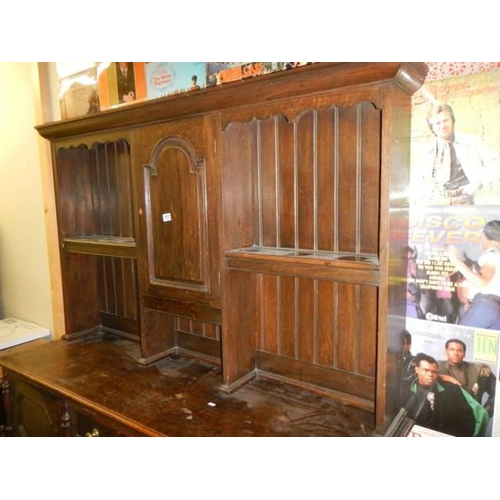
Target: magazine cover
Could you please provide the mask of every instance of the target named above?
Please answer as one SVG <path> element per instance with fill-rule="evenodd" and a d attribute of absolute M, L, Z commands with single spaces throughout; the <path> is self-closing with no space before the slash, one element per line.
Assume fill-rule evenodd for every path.
<path fill-rule="evenodd" d="M 99 93 L 100 109 L 103 110 L 116 106 L 143 100 L 147 98 L 145 72 L 145 62 L 111 62 L 98 64 L 98 89 Z"/>
<path fill-rule="evenodd" d="M 410 202 L 410 225 L 407 259 L 406 331 L 401 332 L 401 366 L 400 403 L 415 424 L 434 431 L 455 436 L 491 436 L 500 433 L 499 414 L 495 397 L 499 382 L 500 284 L 500 72 L 492 72 L 425 83 L 413 100 L 412 124 Z"/>
<path fill-rule="evenodd" d="M 207 82 L 207 87 L 212 87 L 215 85 L 221 85 L 224 83 L 234 82 L 243 79 L 243 74 L 242 67 L 254 63 L 248 62 L 206 62 Z"/>
<path fill-rule="evenodd" d="M 237 81 L 242 79 L 242 65 L 253 64 L 248 62 L 206 62 L 206 83 L 207 87 L 212 86 L 219 85 L 223 83 L 227 83 L 233 81 Z"/>
<path fill-rule="evenodd" d="M 235 81 L 241 80 L 274 72 L 284 69 L 284 63 L 280 62 L 229 62 L 225 63 L 215 62 L 206 62 L 207 86 L 212 86 Z"/>
<path fill-rule="evenodd" d="M 145 66 L 147 89 L 147 98 L 151 99 L 182 92 L 187 92 L 200 89 L 206 87 L 206 71 L 204 62 L 147 62 Z"/>
<path fill-rule="evenodd" d="M 61 115 L 61 119 L 70 119 L 99 111 L 99 101 L 97 83 L 97 71 L 96 66 L 59 80 L 59 99 Z"/>
<path fill-rule="evenodd" d="M 254 62 L 252 63 L 248 63 L 241 66 L 242 75 L 242 79 L 252 78 L 253 77 L 258 76 L 282 70 L 281 63 L 275 62 Z"/>

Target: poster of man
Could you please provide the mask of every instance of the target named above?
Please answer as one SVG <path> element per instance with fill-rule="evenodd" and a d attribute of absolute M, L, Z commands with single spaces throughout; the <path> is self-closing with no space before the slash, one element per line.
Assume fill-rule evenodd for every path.
<path fill-rule="evenodd" d="M 497 130 L 500 119 L 500 108 L 499 104 L 500 90 L 499 73 L 494 72 L 487 74 L 480 74 L 468 79 L 457 78 L 426 83 L 414 97 L 412 114 L 411 205 L 449 205 L 498 204 L 500 192 L 500 135 Z"/>
<path fill-rule="evenodd" d="M 456 77 L 426 83 L 413 97 L 410 183 L 409 187 L 410 223 L 407 255 L 406 340 L 401 342 L 401 381 L 400 402 L 417 424 L 450 435 L 490 436 L 500 430 L 495 394 L 499 383 L 500 281 L 500 71 L 466 77 Z M 442 407 L 445 398 L 449 408 Z"/>
<path fill-rule="evenodd" d="M 445 332 L 436 322 L 422 329 L 422 322 L 408 320 L 407 329 L 401 332 L 402 353 L 401 358 L 400 405 L 407 410 L 409 416 L 419 425 L 447 434 L 459 436 L 491 436 L 494 421 L 496 393 L 498 382 L 498 349 L 499 345 L 497 333 L 484 330 L 471 331 L 456 325 Z M 437 397 L 447 408 L 441 408 L 437 414 L 433 413 L 432 405 L 423 402 L 422 396 L 427 397 L 429 390 L 432 394 L 429 398 Z M 419 360 L 424 360 L 419 370 Z M 449 391 L 446 396 L 440 392 Z M 460 423 L 457 419 L 460 410 Z M 453 421 L 456 414 L 457 422 Z"/>
<path fill-rule="evenodd" d="M 409 416 L 414 420 L 417 425 L 442 433 L 458 437 L 485 437 L 489 419 L 489 415 L 483 406 L 478 402 L 461 386 L 452 382 L 445 381 L 440 375 L 437 360 L 426 353 L 420 353 L 415 356 L 415 369 L 416 375 L 410 386 L 408 399 L 405 406 Z"/>
<path fill-rule="evenodd" d="M 496 330 L 500 329 L 500 144 L 500 72 L 490 72 L 465 79 L 458 77 L 426 83 L 413 99 L 412 121 L 410 201 L 410 232 L 408 252 L 407 318 Z"/>

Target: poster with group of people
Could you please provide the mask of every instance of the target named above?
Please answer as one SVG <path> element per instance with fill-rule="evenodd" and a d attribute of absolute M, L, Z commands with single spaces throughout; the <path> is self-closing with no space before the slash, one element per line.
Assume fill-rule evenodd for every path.
<path fill-rule="evenodd" d="M 401 332 L 402 362 L 400 401 L 403 408 L 419 428 L 429 429 L 437 435 L 466 436 L 500 436 L 500 404 L 495 404 L 495 394 L 499 384 L 500 280 L 500 72 L 493 72 L 426 83 L 414 98 L 412 118 L 412 139 L 410 196 L 410 227 L 407 251 L 406 331 Z"/>

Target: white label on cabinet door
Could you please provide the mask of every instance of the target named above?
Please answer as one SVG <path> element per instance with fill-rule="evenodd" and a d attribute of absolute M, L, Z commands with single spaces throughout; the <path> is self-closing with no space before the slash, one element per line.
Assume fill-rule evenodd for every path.
<path fill-rule="evenodd" d="M 162 218 L 163 222 L 170 222 L 171 220 L 171 213 L 164 213 L 163 215 L 162 213 Z"/>

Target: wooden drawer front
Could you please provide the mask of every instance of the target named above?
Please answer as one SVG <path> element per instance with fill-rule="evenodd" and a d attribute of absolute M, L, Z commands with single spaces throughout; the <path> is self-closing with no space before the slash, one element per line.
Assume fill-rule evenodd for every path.
<path fill-rule="evenodd" d="M 9 372 L 7 374 L 10 395 L 7 397 L 10 402 L 8 409 L 13 430 L 4 429 L 5 434 L 19 437 L 100 437 L 141 436 L 140 431 L 89 408 L 66 397 L 54 387 L 54 391 L 34 383 L 15 373 Z"/>
<path fill-rule="evenodd" d="M 12 377 L 13 425 L 13 430 L 14 436 L 21 437 L 55 437 L 61 435 L 61 425 L 62 405 L 60 400 L 51 393 L 42 390 L 16 377 Z"/>
<path fill-rule="evenodd" d="M 141 435 L 132 429 L 119 422 L 110 419 L 88 408 L 74 404 L 71 408 L 73 437 L 125 437 L 138 436 Z"/>
<path fill-rule="evenodd" d="M 118 436 L 123 435 L 107 426 L 82 413 L 77 412 L 75 425 L 74 428 L 74 435 L 80 437 L 114 437 Z"/>

